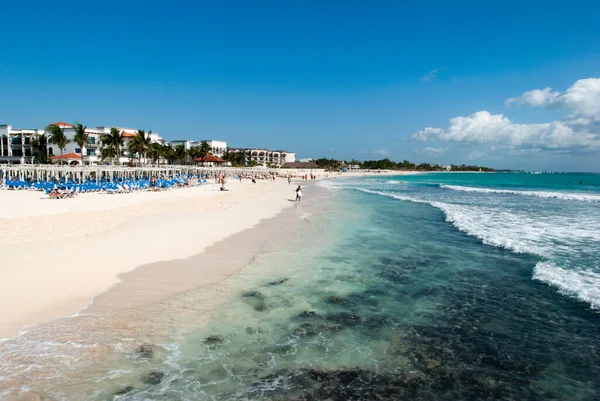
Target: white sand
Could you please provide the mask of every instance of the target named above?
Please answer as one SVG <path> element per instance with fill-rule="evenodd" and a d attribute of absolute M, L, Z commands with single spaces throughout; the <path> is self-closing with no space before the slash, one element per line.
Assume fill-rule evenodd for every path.
<path fill-rule="evenodd" d="M 50 200 L 40 192 L 22 191 L 0 191 L 0 326 L 0 338 L 16 335 L 19 328 L 32 324 L 41 323 L 60 316 L 70 316 L 89 303 L 92 298 L 120 281 L 118 275 L 150 263 L 187 258 L 201 252 L 209 246 L 233 234 L 254 226 L 263 219 L 272 217 L 293 204 L 295 185 L 304 181 L 296 180 L 289 186 L 286 179 L 279 179 L 274 182 L 259 180 L 256 185 L 247 180 L 242 183 L 232 180 L 227 184 L 230 191 L 220 192 L 215 184 L 198 187 L 159 192 L 142 192 L 127 194 L 84 194 L 74 199 Z M 217 282 L 225 272 L 213 272 L 206 266 L 201 273 L 206 283 Z M 365 172 L 354 172 L 342 176 L 364 176 Z M 136 278 L 143 281 L 143 271 Z M 329 178 L 341 177 L 330 173 Z M 388 175 L 398 172 L 381 172 Z"/>
<path fill-rule="evenodd" d="M 233 181 L 228 184 L 230 191 L 220 192 L 217 185 L 158 192 L 146 192 L 114 195 L 98 194 L 84 194 L 75 199 L 48 200 L 39 192 L 0 191 L 0 299 L 0 338 L 11 336 L 24 326 L 45 321 L 57 316 L 69 316 L 88 303 L 93 296 L 104 291 L 119 281 L 118 274 L 148 263 L 189 257 L 232 234 L 254 226 L 262 219 L 272 217 L 286 207 L 293 205 L 294 188 L 282 180 L 271 182 L 259 180 L 257 184 Z"/>

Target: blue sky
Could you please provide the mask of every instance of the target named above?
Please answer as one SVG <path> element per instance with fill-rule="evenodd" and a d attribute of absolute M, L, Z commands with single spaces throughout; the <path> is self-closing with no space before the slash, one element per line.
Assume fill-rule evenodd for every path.
<path fill-rule="evenodd" d="M 334 1 L 144 2 L 140 1 L 54 2 L 30 1 L 3 5 L 0 41 L 0 122 L 19 128 L 41 127 L 53 121 L 81 122 L 88 126 L 117 125 L 157 131 L 167 139 L 225 139 L 232 146 L 259 146 L 295 150 L 299 157 L 324 157 L 368 159 L 385 157 L 437 163 L 476 163 L 495 167 L 537 170 L 600 171 L 600 82 L 593 79 L 600 77 L 600 5 L 596 2 L 480 1 L 464 2 Z"/>

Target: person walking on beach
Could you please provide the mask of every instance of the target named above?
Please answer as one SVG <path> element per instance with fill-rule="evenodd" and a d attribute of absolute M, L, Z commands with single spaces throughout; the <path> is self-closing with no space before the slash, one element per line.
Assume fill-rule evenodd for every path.
<path fill-rule="evenodd" d="M 296 190 L 296 197 L 295 201 L 300 202 L 302 197 L 302 189 L 300 185 L 299 185 Z"/>
<path fill-rule="evenodd" d="M 288 180 L 288 185 L 291 185 L 291 177 L 288 177 L 287 182 Z"/>

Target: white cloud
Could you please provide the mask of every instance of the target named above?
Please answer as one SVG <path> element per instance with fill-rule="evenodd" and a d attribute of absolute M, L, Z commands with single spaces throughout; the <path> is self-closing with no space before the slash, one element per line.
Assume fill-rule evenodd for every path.
<path fill-rule="evenodd" d="M 423 82 L 427 82 L 435 80 L 440 71 L 444 68 L 443 67 L 441 68 L 435 68 L 422 77 L 421 76 L 421 81 Z"/>
<path fill-rule="evenodd" d="M 425 148 L 416 150 L 413 152 L 417 154 L 434 155 L 438 155 L 442 154 L 447 151 L 447 148 L 426 147 Z"/>
<path fill-rule="evenodd" d="M 466 117 L 456 117 L 451 119 L 447 128 L 427 128 L 412 135 L 413 139 L 424 141 L 435 140 L 446 142 L 459 142 L 469 144 L 489 144 L 494 145 L 498 148 L 533 148 L 545 150 L 573 149 L 582 148 L 600 148 L 600 135 L 583 130 L 577 130 L 561 121 L 556 121 L 548 123 L 530 124 L 515 124 L 502 114 L 493 115 L 486 111 L 480 111 Z"/>
<path fill-rule="evenodd" d="M 597 121 L 600 121 L 600 78 L 580 79 L 564 93 L 559 99 L 566 107 L 572 109 L 576 116 L 590 117 Z"/>
<path fill-rule="evenodd" d="M 375 150 L 360 150 L 356 153 L 362 154 L 366 154 L 379 155 L 384 156 L 389 154 L 389 151 L 386 149 L 379 149 Z"/>
<path fill-rule="evenodd" d="M 510 98 L 505 101 L 505 105 L 509 106 L 513 104 L 520 106 L 547 106 L 553 104 L 560 95 L 560 92 L 552 92 L 551 88 L 546 88 L 542 90 L 536 89 L 531 91 L 525 92 L 522 96 Z"/>
<path fill-rule="evenodd" d="M 526 92 L 521 96 L 507 99 L 505 103 L 508 107 L 513 104 L 520 106 L 535 106 L 548 107 L 552 106 L 572 110 L 572 118 L 582 117 L 591 119 L 596 121 L 600 121 L 600 78 L 589 78 L 578 80 L 563 93 L 559 92 L 553 92 L 550 87 L 542 90 L 538 89 Z"/>
<path fill-rule="evenodd" d="M 545 123 L 527 124 L 515 124 L 502 114 L 492 114 L 487 111 L 480 111 L 470 115 L 452 118 L 446 128 L 437 128 L 429 127 L 413 134 L 410 138 L 422 141 L 430 141 L 455 142 L 469 144 L 488 144 L 493 149 L 510 149 L 514 151 L 546 151 L 563 152 L 573 150 L 583 150 L 600 149 L 600 78 L 580 79 L 563 93 L 552 91 L 550 88 L 531 90 L 518 97 L 507 99 L 505 105 L 553 107 L 566 109 L 571 111 L 564 119 Z"/>

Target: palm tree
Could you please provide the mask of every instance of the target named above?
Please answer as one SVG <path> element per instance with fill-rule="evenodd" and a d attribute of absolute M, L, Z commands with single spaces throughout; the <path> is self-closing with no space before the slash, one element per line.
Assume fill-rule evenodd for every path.
<path fill-rule="evenodd" d="M 195 160 L 202 157 L 201 146 L 194 146 L 189 149 L 188 152 L 187 152 L 192 161 L 195 162 Z"/>
<path fill-rule="evenodd" d="M 149 147 L 148 152 L 148 156 L 152 161 L 155 164 L 157 164 L 158 160 L 162 157 L 163 153 L 163 148 L 161 144 L 157 143 L 151 143 Z"/>
<path fill-rule="evenodd" d="M 84 165 L 83 156 L 84 158 L 83 149 L 87 144 L 88 142 L 88 134 L 85 132 L 87 127 L 84 127 L 80 122 L 76 122 L 73 127 L 75 134 L 72 140 L 80 147 L 81 163 L 82 167 Z"/>
<path fill-rule="evenodd" d="M 46 127 L 45 131 L 49 133 L 50 137 L 49 142 L 55 145 L 60 149 L 61 163 L 62 165 L 63 159 L 62 161 L 63 152 L 66 147 L 71 141 L 64 133 L 64 130 L 56 124 L 51 124 Z"/>
<path fill-rule="evenodd" d="M 176 157 L 176 160 L 180 160 L 180 164 L 185 164 L 186 160 L 186 157 L 187 153 L 185 148 L 184 145 L 176 145 L 174 149 L 174 153 Z"/>
<path fill-rule="evenodd" d="M 161 145 L 161 156 L 164 161 L 165 164 L 170 161 L 175 159 L 174 150 L 170 145 L 165 143 Z"/>
<path fill-rule="evenodd" d="M 104 146 L 102 152 L 103 158 L 108 157 L 114 158 L 116 157 L 121 158 L 121 148 L 123 144 L 123 140 L 122 131 L 119 131 L 116 127 L 112 127 L 109 134 L 103 135 L 101 139 Z M 111 150 L 104 150 L 108 148 Z M 113 156 L 107 156 L 111 154 Z"/>
<path fill-rule="evenodd" d="M 169 164 L 173 164 L 178 158 L 177 149 L 172 147 L 172 146 L 165 144 L 164 147 L 164 151 L 163 156 Z M 183 157 L 185 157 L 185 148 L 184 150 Z M 177 145 L 182 147 L 184 149 L 183 145 Z"/>
<path fill-rule="evenodd" d="M 47 146 L 48 142 L 48 137 L 44 134 L 42 134 L 32 139 L 32 148 L 33 154 L 37 160 L 38 164 L 44 164 L 48 163 L 48 150 Z"/>
<path fill-rule="evenodd" d="M 111 146 L 105 146 L 101 148 L 101 158 L 103 162 L 106 159 L 113 159 L 117 156 L 117 152 L 115 148 Z"/>
<path fill-rule="evenodd" d="M 133 138 L 129 144 L 128 149 L 131 154 L 135 153 L 139 156 L 140 166 L 142 163 L 142 157 L 144 157 L 148 151 L 150 147 L 151 141 L 150 135 L 153 131 L 149 131 L 147 135 L 144 130 L 138 130 L 137 135 Z"/>
<path fill-rule="evenodd" d="M 200 145 L 199 150 L 199 154 L 200 158 L 202 158 L 208 156 L 210 153 L 211 148 L 207 141 L 205 140 L 203 140 Z"/>

